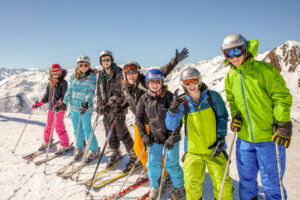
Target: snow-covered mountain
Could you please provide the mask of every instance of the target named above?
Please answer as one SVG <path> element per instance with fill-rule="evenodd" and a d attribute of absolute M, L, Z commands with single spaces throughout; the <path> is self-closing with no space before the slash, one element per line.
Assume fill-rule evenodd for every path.
<path fill-rule="evenodd" d="M 22 112 L 16 105 L 17 99 L 15 98 L 17 94 L 23 93 L 31 102 L 33 102 L 41 98 L 45 90 L 48 80 L 48 74 L 47 70 L 30 69 L 32 70 L 20 69 L 11 70 L 3 68 L 0 68 L 0 112 L 21 112 L 28 113 L 28 104 L 24 105 L 24 109 Z M 287 41 L 287 42 L 278 47 L 277 47 L 272 50 L 257 55 L 256 59 L 264 61 L 273 64 L 279 70 L 286 81 L 287 85 L 294 97 L 294 103 L 299 103 L 300 72 L 300 43 L 296 41 Z M 173 91 L 177 88 L 181 88 L 179 82 L 179 76 L 182 69 L 189 66 L 193 66 L 200 70 L 203 77 L 203 81 L 211 88 L 221 93 L 224 98 L 224 78 L 230 67 L 223 64 L 224 56 L 218 56 L 208 61 L 205 60 L 195 63 L 186 64 L 177 66 L 173 72 L 166 78 L 166 82 L 169 86 L 170 90 Z M 68 80 L 75 69 L 69 69 L 66 79 Z M 142 71 L 145 72 L 146 68 L 142 67 Z M 100 65 L 95 68 L 100 68 Z"/>

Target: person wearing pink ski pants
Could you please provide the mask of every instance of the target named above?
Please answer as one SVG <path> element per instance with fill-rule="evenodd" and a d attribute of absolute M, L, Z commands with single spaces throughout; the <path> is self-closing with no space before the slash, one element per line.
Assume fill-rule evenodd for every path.
<path fill-rule="evenodd" d="M 61 145 L 66 147 L 69 146 L 69 139 L 65 126 L 64 122 L 65 110 L 60 110 L 62 111 L 56 112 L 56 114 L 54 126 L 56 132 L 59 138 Z M 47 143 L 49 143 L 49 139 L 51 134 L 51 130 L 53 122 L 55 112 L 53 110 L 49 110 L 48 112 L 48 116 L 46 125 L 44 129 L 44 141 Z M 54 130 L 53 131 L 54 133 Z"/>

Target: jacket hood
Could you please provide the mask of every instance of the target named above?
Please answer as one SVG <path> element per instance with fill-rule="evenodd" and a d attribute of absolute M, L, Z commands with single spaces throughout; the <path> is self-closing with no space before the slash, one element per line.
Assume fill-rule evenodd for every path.
<path fill-rule="evenodd" d="M 64 80 L 67 74 L 67 71 L 64 69 L 62 69 L 62 76 L 58 79 L 60 80 Z"/>
<path fill-rule="evenodd" d="M 252 62 L 257 54 L 258 50 L 259 42 L 257 39 L 253 39 L 248 41 L 247 42 L 247 54 L 248 54 L 246 62 L 248 61 Z M 225 66 L 226 65 L 231 65 L 231 64 L 226 58 L 224 61 Z"/>

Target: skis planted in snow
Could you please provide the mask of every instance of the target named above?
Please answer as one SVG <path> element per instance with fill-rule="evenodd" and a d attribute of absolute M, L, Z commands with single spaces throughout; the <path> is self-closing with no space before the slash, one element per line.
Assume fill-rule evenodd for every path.
<path fill-rule="evenodd" d="M 109 167 L 104 169 L 98 173 L 97 174 L 94 179 L 92 183 L 91 180 L 91 179 L 85 181 L 82 183 L 88 186 L 91 186 L 89 185 L 93 184 L 100 179 L 102 175 L 108 172 L 112 169 L 119 164 L 122 158 L 121 156 L 113 165 Z"/>
<path fill-rule="evenodd" d="M 104 198 L 100 198 L 100 200 L 113 200 L 115 197 L 117 195 L 117 198 L 121 197 L 127 194 L 135 189 L 140 186 L 150 181 L 148 180 L 150 179 L 145 179 L 141 181 L 140 181 L 129 186 L 118 193 L 118 194 L 114 194 L 110 196 L 108 196 Z"/>
<path fill-rule="evenodd" d="M 37 165 L 40 165 L 54 159 L 63 155 L 74 150 L 74 146 L 71 144 L 69 148 L 64 152 L 61 154 L 55 154 L 49 157 L 48 158 L 47 160 L 46 158 L 41 160 L 40 160 L 34 163 Z"/>
<path fill-rule="evenodd" d="M 22 157 L 24 159 L 28 161 L 28 162 L 33 160 L 35 158 L 47 152 L 45 151 L 47 150 L 43 150 L 41 151 L 36 151 Z M 58 144 L 60 142 L 58 141 L 54 143 L 50 146 L 52 147 Z"/>
<path fill-rule="evenodd" d="M 95 185 L 91 186 L 95 189 L 98 189 L 102 187 L 115 181 L 116 180 L 117 180 L 127 175 L 127 173 L 128 175 L 130 171 L 129 171 L 125 173 L 122 173 L 104 182 L 97 185 Z M 135 167 L 133 171 L 135 171 L 142 167 L 142 165 Z"/>

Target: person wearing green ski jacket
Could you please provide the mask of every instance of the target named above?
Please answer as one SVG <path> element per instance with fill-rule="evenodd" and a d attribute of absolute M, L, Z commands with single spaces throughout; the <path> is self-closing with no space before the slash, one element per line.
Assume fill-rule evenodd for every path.
<path fill-rule="evenodd" d="M 244 37 L 239 34 L 231 34 L 224 39 L 222 46 L 222 50 L 225 57 L 224 64 L 232 66 L 225 78 L 225 89 L 226 97 L 230 107 L 232 120 L 230 130 L 237 132 L 238 136 L 236 147 L 236 152 L 237 166 L 240 180 L 239 187 L 239 195 L 241 200 L 257 199 L 258 191 L 257 174 L 260 169 L 261 181 L 263 186 L 266 199 L 281 199 L 279 177 L 277 167 L 275 141 L 279 144 L 279 151 L 281 166 L 283 176 L 285 169 L 285 148 L 289 147 L 292 131 L 292 126 L 290 118 L 290 108 L 292 104 L 292 98 L 284 80 L 276 68 L 269 64 L 254 59 L 257 53 L 259 44 L 257 39 L 247 41 Z M 284 189 L 284 194 L 286 199 L 286 193 Z"/>

